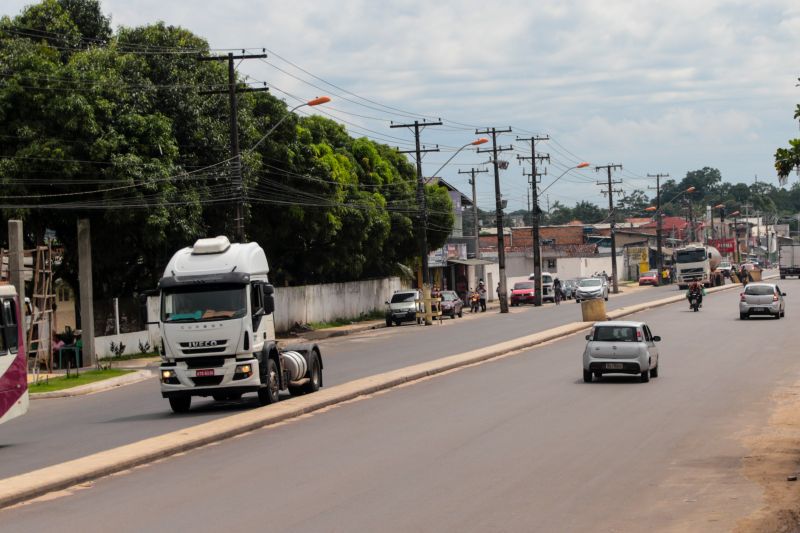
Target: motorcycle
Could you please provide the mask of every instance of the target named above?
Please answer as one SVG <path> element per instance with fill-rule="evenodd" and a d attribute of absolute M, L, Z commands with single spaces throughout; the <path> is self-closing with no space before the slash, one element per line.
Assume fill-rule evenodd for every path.
<path fill-rule="evenodd" d="M 695 312 L 699 311 L 700 304 L 700 300 L 698 296 L 696 295 L 690 295 L 689 298 L 690 308 Z"/>
<path fill-rule="evenodd" d="M 470 296 L 469 300 L 470 304 L 470 311 L 474 313 L 480 311 L 480 296 L 477 292 L 473 292 Z"/>

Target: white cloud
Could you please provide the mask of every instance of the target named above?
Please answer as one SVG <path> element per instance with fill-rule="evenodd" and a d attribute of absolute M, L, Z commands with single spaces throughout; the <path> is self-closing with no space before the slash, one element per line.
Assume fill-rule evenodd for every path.
<path fill-rule="evenodd" d="M 213 47 L 268 47 L 322 78 L 384 105 L 469 124 L 506 126 L 553 135 L 571 154 L 553 151 L 553 160 L 566 165 L 577 159 L 620 162 L 637 174 L 666 171 L 677 177 L 702 166 L 717 166 L 728 180 L 758 174 L 762 180 L 774 176 L 770 155 L 798 133 L 792 114 L 800 95 L 796 57 L 800 44 L 800 6 L 796 0 L 635 0 L 549 0 L 488 3 L 475 0 L 427 2 L 420 0 L 369 1 L 365 0 L 247 0 L 197 4 L 191 0 L 105 0 L 102 7 L 112 14 L 114 25 L 140 25 L 160 20 L 185 27 L 209 40 Z M 383 119 L 379 121 L 333 112 L 358 134 L 372 129 L 374 138 L 393 144 L 412 139 L 406 131 L 388 129 L 388 120 L 403 120 L 384 108 L 371 109 L 348 103 L 339 97 L 330 106 L 346 112 Z M 245 61 L 239 70 L 305 99 L 322 92 L 257 61 Z M 431 127 L 425 131 L 424 142 L 458 147 L 475 137 L 473 131 Z M 603 201 L 596 188 L 567 180 L 551 189 L 554 194 Z M 526 181 L 515 164 L 502 177 L 523 206 Z M 454 160 L 454 165 L 482 162 L 486 158 L 466 151 Z M 5 0 L 3 10 L 13 15 L 30 0 Z M 428 155 L 426 170 L 434 170 L 449 154 Z M 481 197 L 492 198 L 489 178 L 479 190 Z M 268 61 L 310 79 L 273 56 Z M 452 182 L 467 187 L 452 165 Z M 502 139 L 504 144 L 515 141 L 513 134 Z"/>

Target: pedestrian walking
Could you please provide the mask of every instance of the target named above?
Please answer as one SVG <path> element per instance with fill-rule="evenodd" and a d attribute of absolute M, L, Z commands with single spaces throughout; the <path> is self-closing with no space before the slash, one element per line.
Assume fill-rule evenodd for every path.
<path fill-rule="evenodd" d="M 484 312 L 486 311 L 486 306 L 487 290 L 483 280 L 481 279 L 479 280 L 478 291 L 481 311 Z"/>

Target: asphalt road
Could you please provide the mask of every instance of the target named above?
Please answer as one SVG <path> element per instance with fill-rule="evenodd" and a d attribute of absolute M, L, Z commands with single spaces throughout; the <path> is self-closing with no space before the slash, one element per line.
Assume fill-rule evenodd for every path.
<path fill-rule="evenodd" d="M 32 401 L 29 413 L 0 427 L 0 478 L 21 473 L 211 420 L 258 406 L 254 395 L 249 395 L 239 402 L 218 403 L 208 399 L 194 399 L 192 411 L 185 415 L 174 415 L 160 395 L 157 380 L 152 380 L 84 397 Z M 445 319 L 440 326 L 422 327 L 411 324 L 399 327 L 384 328 L 360 335 L 330 339 L 320 343 L 325 364 L 324 383 L 329 386 L 490 345 L 581 319 L 580 306 L 572 301 L 559 306 L 549 305 L 540 308 L 514 307 L 508 315 L 488 312 L 453 320 Z M 647 287 L 611 296 L 606 308 L 612 309 L 674 294 L 678 289 L 673 285 L 655 288 Z"/>
<path fill-rule="evenodd" d="M 737 519 L 760 507 L 760 489 L 741 475 L 740 460 L 748 453 L 740 440 L 745 428 L 757 428 L 769 415 L 772 391 L 800 378 L 799 331 L 793 326 L 800 313 L 800 280 L 781 282 L 788 295 L 787 319 L 738 321 L 736 290 L 709 296 L 701 313 L 692 313 L 682 302 L 638 314 L 634 318 L 648 321 L 654 334 L 662 336 L 660 377 L 645 385 L 633 376 L 608 377 L 588 385 L 581 381 L 581 354 L 585 341 L 578 335 L 513 355 L 412 384 L 99 481 L 70 495 L 0 512 L 4 532 L 42 531 L 56 524 L 64 531 L 114 531 L 233 530 L 260 528 L 276 531 L 729 531 Z"/>

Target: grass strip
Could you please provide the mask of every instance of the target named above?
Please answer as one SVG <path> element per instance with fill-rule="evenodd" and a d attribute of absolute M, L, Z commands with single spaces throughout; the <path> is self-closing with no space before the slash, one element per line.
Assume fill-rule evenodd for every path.
<path fill-rule="evenodd" d="M 59 391 L 99 381 L 124 375 L 134 370 L 114 369 L 107 369 L 105 370 L 93 370 L 81 371 L 79 375 L 72 374 L 68 377 L 64 376 L 42 380 L 37 384 L 33 383 L 29 384 L 29 393 L 42 393 Z"/>

